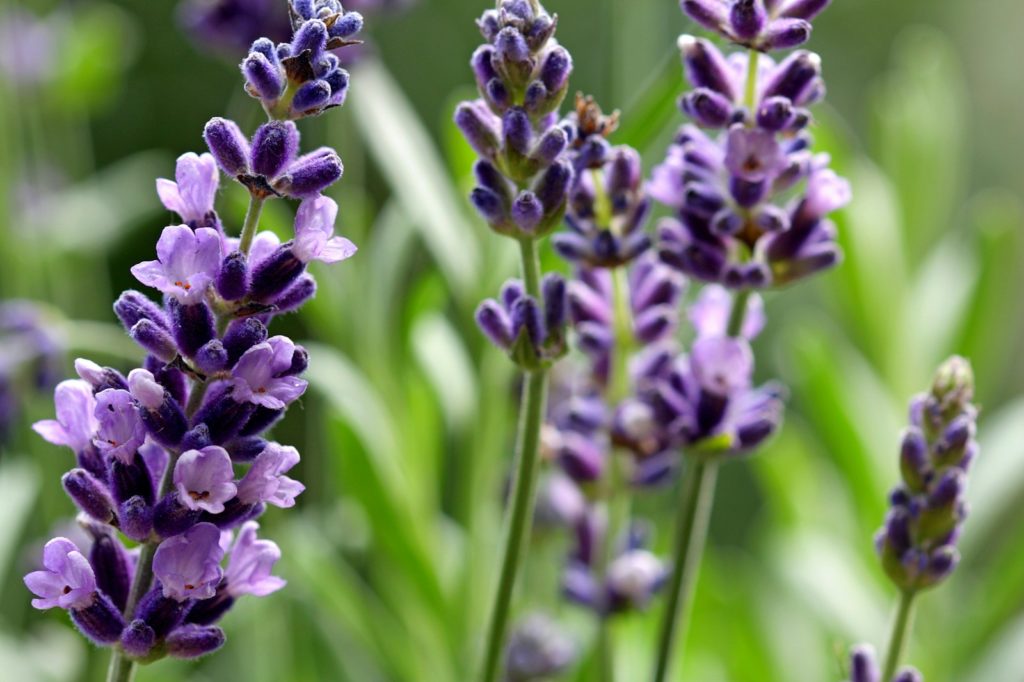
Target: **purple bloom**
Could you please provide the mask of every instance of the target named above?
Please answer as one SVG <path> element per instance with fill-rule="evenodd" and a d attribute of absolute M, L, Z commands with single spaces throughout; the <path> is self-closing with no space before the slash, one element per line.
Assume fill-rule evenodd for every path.
<path fill-rule="evenodd" d="M 308 382 L 297 377 L 284 374 L 290 370 L 295 347 L 291 341 L 283 336 L 274 336 L 266 342 L 255 345 L 244 353 L 232 370 L 232 397 L 239 402 L 248 402 L 272 409 L 283 409 L 289 403 L 297 399 L 305 392 Z"/>
<path fill-rule="evenodd" d="M 284 587 L 287 581 L 271 574 L 274 566 L 281 556 L 280 549 L 273 541 L 257 539 L 258 523 L 249 521 L 240 528 L 234 544 L 230 551 L 226 573 L 227 588 L 232 597 L 236 597 L 247 594 L 258 596 L 266 596 Z"/>
<path fill-rule="evenodd" d="M 93 442 L 100 451 L 106 455 L 117 458 L 126 464 L 131 462 L 136 452 L 145 440 L 146 432 L 131 394 L 128 390 L 116 389 L 107 389 L 96 394 L 95 416 L 99 425 Z"/>
<path fill-rule="evenodd" d="M 68 446 L 77 453 L 91 447 L 98 425 L 95 413 L 96 401 L 91 387 L 87 382 L 79 380 L 66 380 L 57 385 L 55 392 L 56 420 L 43 420 L 33 424 L 33 429 L 46 440 L 52 444 Z"/>
<path fill-rule="evenodd" d="M 306 488 L 303 484 L 284 475 L 299 462 L 300 456 L 295 448 L 274 443 L 269 443 L 253 462 L 251 468 L 239 482 L 237 495 L 240 501 L 245 504 L 267 503 L 283 508 L 294 507 L 296 497 Z"/>
<path fill-rule="evenodd" d="M 234 497 L 237 490 L 234 480 L 234 473 L 231 460 L 228 454 L 223 448 L 216 446 L 209 446 L 198 450 L 188 450 L 179 457 L 174 470 L 173 481 L 178 493 L 178 498 L 188 509 L 206 511 L 212 514 L 218 514 L 224 510 L 224 503 Z"/>
<path fill-rule="evenodd" d="M 334 225 L 338 210 L 337 204 L 330 198 L 319 196 L 303 200 L 296 214 L 295 223 L 295 238 L 292 250 L 296 257 L 303 262 L 317 260 L 327 263 L 334 263 L 351 257 L 357 250 L 352 242 L 340 236 L 334 236 Z"/>
<path fill-rule="evenodd" d="M 729 129 L 726 139 L 724 165 L 732 176 L 751 182 L 761 182 L 772 179 L 786 168 L 786 160 L 778 143 L 770 132 L 759 129 L 748 129 L 740 124 Z"/>
<path fill-rule="evenodd" d="M 526 682 L 554 677 L 568 669 L 578 657 L 577 645 L 552 621 L 543 615 L 533 614 L 518 624 L 510 635 L 506 653 L 506 671 L 509 682 Z"/>
<path fill-rule="evenodd" d="M 707 285 L 701 291 L 697 299 L 688 309 L 689 318 L 699 337 L 725 336 L 733 301 L 732 295 L 723 287 L 715 285 Z M 740 335 L 748 340 L 753 340 L 762 330 L 765 324 L 764 306 L 760 296 L 752 295 L 748 300 Z"/>
<path fill-rule="evenodd" d="M 132 267 L 132 272 L 139 281 L 173 297 L 184 304 L 193 304 L 202 301 L 207 289 L 216 277 L 223 256 L 220 236 L 217 231 L 209 228 L 200 228 L 194 231 L 186 225 L 165 227 L 157 244 L 158 260 L 142 262 Z"/>
<path fill-rule="evenodd" d="M 749 387 L 753 368 L 753 355 L 748 344 L 744 340 L 727 337 L 705 337 L 697 340 L 691 349 L 690 362 L 693 374 L 702 390 L 721 396 L 727 396 Z"/>
<path fill-rule="evenodd" d="M 164 597 L 182 602 L 188 599 L 206 599 L 215 595 L 217 585 L 224 574 L 219 564 L 225 552 L 220 544 L 221 531 L 212 523 L 198 523 L 184 533 L 164 540 L 157 549 L 153 563 L 154 574 L 161 583 Z"/>
<path fill-rule="evenodd" d="M 190 152 L 179 157 L 176 166 L 175 181 L 159 178 L 156 182 L 157 191 L 161 201 L 167 209 L 178 214 L 184 222 L 197 227 L 206 225 L 208 217 L 214 212 L 214 201 L 219 183 L 219 174 L 216 162 L 211 154 L 205 153 L 200 155 Z"/>
<path fill-rule="evenodd" d="M 62 536 L 51 540 L 44 546 L 43 563 L 45 569 L 29 573 L 24 578 L 25 584 L 38 598 L 32 600 L 32 606 L 37 609 L 47 609 L 55 607 L 78 610 L 89 607 L 96 599 L 96 578 L 89 562 L 74 543 Z"/>
<path fill-rule="evenodd" d="M 646 549 L 632 549 L 615 558 L 608 566 L 607 585 L 613 604 L 620 603 L 632 609 L 643 609 L 664 583 L 668 574 L 664 562 Z"/>

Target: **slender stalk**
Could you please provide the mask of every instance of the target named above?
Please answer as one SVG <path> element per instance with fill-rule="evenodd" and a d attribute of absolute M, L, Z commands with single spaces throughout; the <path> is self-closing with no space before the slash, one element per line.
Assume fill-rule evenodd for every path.
<path fill-rule="evenodd" d="M 239 247 L 240 252 L 247 255 L 258 227 L 263 205 L 266 199 L 255 195 L 251 195 L 240 238 Z"/>
<path fill-rule="evenodd" d="M 499 677 L 513 590 L 524 558 L 533 518 L 536 484 L 539 467 L 540 434 L 545 415 L 548 380 L 547 371 L 543 369 L 526 373 L 521 402 L 519 430 L 517 440 L 517 467 L 511 495 L 512 504 L 505 537 L 502 564 L 497 590 L 494 599 L 487 634 L 484 664 L 480 677 L 481 682 L 495 682 Z M 524 284 L 527 294 L 540 300 L 540 266 L 535 239 L 520 239 Z"/>
<path fill-rule="evenodd" d="M 882 679 L 887 682 L 894 677 L 904 652 L 907 640 L 912 627 L 914 600 L 917 592 L 911 591 L 904 591 L 901 596 L 891 636 Z"/>
<path fill-rule="evenodd" d="M 664 682 L 667 678 L 673 647 L 685 633 L 689 612 L 690 600 L 694 589 L 706 539 L 713 503 L 717 475 L 718 461 L 711 459 L 691 458 L 692 464 L 685 473 L 676 529 L 675 560 L 669 590 L 668 600 L 660 633 L 654 682 Z M 747 289 L 735 292 L 727 328 L 728 335 L 734 337 L 740 335 L 745 317 L 750 293 Z"/>
<path fill-rule="evenodd" d="M 669 585 L 668 601 L 659 637 L 658 655 L 654 680 L 660 682 L 667 680 L 673 645 L 685 635 L 692 596 L 701 561 L 713 504 L 718 465 L 717 461 L 693 458 L 685 476 L 680 507 L 676 523 L 676 559 Z"/>
<path fill-rule="evenodd" d="M 758 51 L 751 49 L 749 53 L 745 92 L 744 104 L 753 117 L 756 113 L 753 108 L 756 103 L 758 66 L 760 54 Z"/>

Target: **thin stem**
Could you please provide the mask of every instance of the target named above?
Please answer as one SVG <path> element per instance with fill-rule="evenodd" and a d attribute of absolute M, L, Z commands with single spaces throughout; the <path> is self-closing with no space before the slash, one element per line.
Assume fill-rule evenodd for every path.
<path fill-rule="evenodd" d="M 882 680 L 888 681 L 893 678 L 903 655 L 907 640 L 912 627 L 913 607 L 916 591 L 904 591 L 901 596 L 891 636 Z"/>
<path fill-rule="evenodd" d="M 758 51 L 751 49 L 749 53 L 745 93 L 744 105 L 752 116 L 756 115 L 754 109 L 756 102 L 758 67 L 760 55 Z"/>
<path fill-rule="evenodd" d="M 718 465 L 717 461 L 693 458 L 686 474 L 676 526 L 676 559 L 669 585 L 668 601 L 660 633 L 656 671 L 654 678 L 655 682 L 663 682 L 668 679 L 668 671 L 674 644 L 685 634 L 691 599 L 698 574 L 713 504 Z"/>
<path fill-rule="evenodd" d="M 547 371 L 543 369 L 526 373 L 521 401 L 519 429 L 517 439 L 517 468 L 513 484 L 507 529 L 504 541 L 502 565 L 487 633 L 484 663 L 480 678 L 482 682 L 495 682 L 499 677 L 513 591 L 523 561 L 533 519 L 536 483 L 539 467 L 540 434 L 545 415 L 548 381 Z M 532 239 L 520 239 L 523 275 L 526 294 L 540 301 L 540 266 L 536 241 Z"/>
<path fill-rule="evenodd" d="M 667 678 L 673 647 L 685 631 L 689 613 L 689 604 L 695 585 L 703 552 L 714 499 L 718 462 L 712 459 L 690 458 L 691 464 L 685 475 L 676 530 L 675 558 L 668 599 L 659 639 L 659 644 L 654 682 L 664 682 Z M 728 321 L 727 334 L 733 337 L 740 336 L 751 293 L 747 290 L 740 290 L 735 293 Z"/>
<path fill-rule="evenodd" d="M 107 682 L 130 682 L 134 679 L 134 675 L 137 665 L 135 662 L 123 656 L 119 650 L 115 650 L 111 658 L 110 665 L 108 669 Z"/>
<path fill-rule="evenodd" d="M 239 247 L 240 252 L 247 255 L 257 230 L 262 210 L 263 205 L 266 199 L 253 194 L 251 195 L 240 238 Z"/>

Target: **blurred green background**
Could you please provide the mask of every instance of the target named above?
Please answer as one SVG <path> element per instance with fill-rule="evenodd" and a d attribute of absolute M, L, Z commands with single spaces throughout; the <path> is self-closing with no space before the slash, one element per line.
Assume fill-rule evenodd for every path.
<path fill-rule="evenodd" d="M 841 268 L 798 289 L 769 296 L 769 332 L 756 343 L 761 377 L 779 377 L 793 388 L 786 427 L 770 446 L 751 461 L 724 468 L 682 677 L 693 682 L 818 682 L 841 679 L 844 651 L 854 641 L 884 642 L 895 597 L 877 565 L 871 540 L 884 515 L 886 490 L 896 481 L 898 435 L 908 397 L 926 386 L 933 367 L 951 351 L 969 355 L 978 373 L 982 451 L 971 483 L 972 512 L 962 544 L 965 562 L 946 586 L 923 597 L 909 659 L 933 682 L 1022 682 L 1024 673 L 1024 362 L 1021 358 L 1024 220 L 1019 191 L 1024 185 L 1024 88 L 1020 87 L 1024 6 L 1017 0 L 838 0 L 817 22 L 810 47 L 823 55 L 829 102 L 818 109 L 817 140 L 854 184 L 855 201 L 839 220 L 848 259 Z M 410 10 L 370 18 L 371 53 L 352 70 L 353 86 L 346 108 L 300 124 L 307 142 L 334 145 L 347 163 L 345 177 L 331 192 L 341 205 L 340 230 L 361 246 L 358 257 L 333 270 L 318 269 L 319 297 L 283 329 L 312 348 L 311 391 L 274 434 L 304 453 L 298 477 L 309 486 L 295 510 L 264 516 L 264 530 L 285 552 L 278 569 L 290 587 L 268 598 L 243 600 L 226 619 L 227 647 L 196 665 L 165 662 L 141 670 L 138 680 L 316 680 L 462 682 L 471 678 L 496 568 L 502 482 L 510 457 L 515 396 L 512 370 L 471 324 L 472 308 L 516 270 L 514 255 L 476 219 L 466 203 L 472 154 L 449 123 L 453 103 L 472 94 L 468 58 L 480 39 L 473 22 L 487 2 L 422 0 Z M 158 231 L 170 218 L 156 199 L 154 177 L 172 177 L 177 154 L 202 148 L 201 127 L 213 115 L 229 115 L 251 131 L 263 115 L 242 90 L 235 62 L 199 49 L 177 25 L 175 2 L 0 0 L 0 23 L 16 9 L 44 18 L 46 30 L 29 34 L 36 79 L 18 83 L 0 69 L 0 297 L 39 300 L 69 360 L 81 355 L 127 369 L 139 356 L 109 312 L 115 293 L 133 286 L 129 266 L 150 257 Z M 52 414 L 51 400 L 15 376 L 21 409 L 0 461 L 0 679 L 24 681 L 101 680 L 107 656 L 72 633 L 65 614 L 33 612 L 21 580 L 47 537 L 65 531 L 73 510 L 58 484 L 70 455 L 34 436 L 28 424 Z M 572 87 L 595 95 L 606 108 L 622 108 L 624 124 L 612 141 L 636 145 L 651 167 L 681 120 L 673 102 L 683 87 L 674 38 L 692 29 L 673 0 L 550 0 L 548 9 L 560 14 L 559 37 L 576 58 Z M 565 541 L 538 537 L 516 609 L 552 612 L 586 649 L 593 634 L 588 615 L 558 601 L 557 582 Z M 658 606 L 617 623 L 622 681 L 647 679 Z M 641 502 L 666 549 L 674 488 Z M 240 190 L 226 186 L 218 207 L 227 227 L 237 232 L 245 206 Z M 294 206 L 271 204 L 264 224 L 286 232 Z M 583 667 L 565 679 L 587 680 Z"/>

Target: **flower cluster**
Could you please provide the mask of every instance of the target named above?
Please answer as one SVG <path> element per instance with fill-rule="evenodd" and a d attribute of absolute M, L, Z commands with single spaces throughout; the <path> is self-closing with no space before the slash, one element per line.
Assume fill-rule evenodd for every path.
<path fill-rule="evenodd" d="M 168 655 L 190 659 L 221 647 L 225 635 L 215 624 L 241 595 L 267 595 L 285 584 L 271 572 L 281 553 L 272 541 L 258 539 L 256 518 L 269 506 L 291 507 L 305 486 L 286 475 L 300 460 L 297 450 L 266 439 L 267 432 L 306 391 L 307 351 L 285 336 L 269 334 L 274 317 L 294 310 L 315 294 L 316 284 L 306 267 L 312 260 L 333 263 L 354 255 L 356 246 L 333 232 L 338 205 L 318 193 L 341 176 L 341 160 L 328 148 L 298 157 L 298 133 L 293 122 L 274 120 L 260 127 L 250 143 L 233 122 L 215 117 L 204 131 L 211 154 L 185 154 L 178 159 L 175 180 L 157 180 L 157 191 L 165 207 L 178 215 L 182 223 L 165 227 L 156 245 L 156 257 L 131 268 L 137 280 L 163 294 L 160 305 L 139 291 L 124 291 L 113 307 L 129 336 L 148 353 L 143 365 L 125 373 L 81 358 L 74 363 L 79 379 L 60 382 L 55 391 L 56 418 L 35 423 L 35 430 L 51 443 L 71 448 L 79 465 L 63 476 L 63 488 L 81 511 L 79 518 L 94 542 L 84 549 L 65 538 L 55 538 L 44 547 L 43 568 L 25 577 L 37 608 L 64 607 L 80 630 L 95 643 L 115 646 L 117 658 L 146 662 Z M 218 166 L 250 189 L 251 203 L 240 238 L 229 237 L 213 205 L 219 182 Z M 259 208 L 274 195 L 301 199 L 294 222 L 294 238 L 283 243 L 271 232 L 258 232 Z M 335 27 L 344 17 L 323 13 L 335 3 L 316 3 L 317 17 L 299 25 L 294 45 L 316 25 Z M 119 534 L 142 545 L 135 552 L 124 549 Z M 296 1 L 292 10 L 306 17 L 313 5 Z"/>
<path fill-rule="evenodd" d="M 850 186 L 829 169 L 828 155 L 811 153 L 812 140 L 806 129 L 812 120 L 807 107 L 822 98 L 824 91 L 819 57 L 807 51 L 796 51 L 778 63 L 754 50 L 780 49 L 802 43 L 810 32 L 808 21 L 829 3 L 696 0 L 682 3 L 691 17 L 735 42 L 752 47 L 751 53 L 725 57 L 710 41 L 682 35 L 679 42 L 688 78 L 694 89 L 680 100 L 681 110 L 697 124 L 682 126 L 663 163 L 654 171 L 649 190 L 654 199 L 675 210 L 677 215 L 658 226 L 661 257 L 694 278 L 739 289 L 780 286 L 833 266 L 841 259 L 833 223 L 826 216 L 850 201 Z"/>
<path fill-rule="evenodd" d="M 545 236 L 557 227 L 564 213 L 573 172 L 570 164 L 562 155 L 569 143 L 566 131 L 557 125 L 557 111 L 566 94 L 572 63 L 569 52 L 552 41 L 557 20 L 529 0 L 501 0 L 497 9 L 486 11 L 477 24 L 487 42 L 473 54 L 472 64 L 481 98 L 458 106 L 455 113 L 455 122 L 480 158 L 475 167 L 477 186 L 470 195 L 473 204 L 495 232 L 517 238 Z"/>
<path fill-rule="evenodd" d="M 882 674 L 877 662 L 874 649 L 869 645 L 860 645 L 851 650 L 850 661 L 850 677 L 849 682 L 887 682 L 882 679 Z M 911 667 L 905 667 L 888 682 L 924 682 L 923 678 L 917 670 Z"/>
<path fill-rule="evenodd" d="M 544 278 L 541 288 L 542 302 L 526 294 L 521 280 L 509 280 L 500 291 L 500 300 L 487 299 L 481 303 L 476 312 L 477 324 L 493 343 L 507 352 L 517 365 L 528 370 L 537 369 L 564 355 L 566 351 L 565 331 L 567 316 L 567 297 L 565 280 L 553 272 Z"/>
<path fill-rule="evenodd" d="M 357 12 L 346 12 L 338 0 L 291 0 L 294 34 L 291 42 L 276 44 L 266 37 L 256 40 L 241 65 L 248 94 L 260 100 L 269 117 L 277 119 L 296 119 L 317 115 L 330 108 L 343 105 L 347 94 L 350 74 L 341 67 L 340 57 L 330 51 L 359 42 L 352 39 L 363 27 L 363 17 Z"/>
<path fill-rule="evenodd" d="M 910 425 L 903 435 L 900 459 L 901 482 L 890 495 L 890 509 L 883 528 L 875 540 L 886 574 L 902 590 L 911 592 L 936 585 L 951 574 L 959 560 L 956 544 L 967 514 L 966 489 L 968 468 L 979 452 L 975 439 L 977 409 L 971 402 L 973 395 L 973 375 L 969 364 L 964 358 L 954 357 L 945 362 L 937 373 L 930 391 L 914 398 L 910 408 Z"/>

